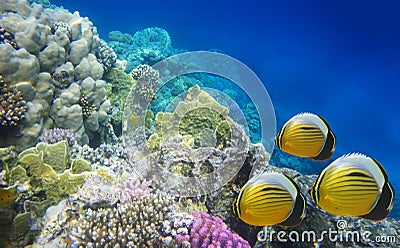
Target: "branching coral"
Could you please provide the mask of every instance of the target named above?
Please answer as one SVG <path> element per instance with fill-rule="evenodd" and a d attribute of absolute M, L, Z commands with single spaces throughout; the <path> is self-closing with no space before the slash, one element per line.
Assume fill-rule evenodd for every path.
<path fill-rule="evenodd" d="M 239 247 L 245 248 L 250 247 L 249 243 L 238 235 L 230 231 L 225 224 L 219 217 L 213 216 L 203 212 L 193 212 L 192 214 L 182 213 L 171 216 L 170 219 L 163 222 L 163 236 L 162 241 L 170 247 L 174 247 L 177 245 L 181 245 L 178 247 L 191 247 L 194 248 L 207 247 L 241 248 Z"/>
<path fill-rule="evenodd" d="M 118 186 L 121 190 L 120 196 L 120 200 L 122 203 L 126 202 L 130 202 L 150 193 L 150 182 L 147 181 L 143 179 L 133 177 L 125 180 Z"/>
<path fill-rule="evenodd" d="M 76 145 L 77 143 L 76 139 L 72 130 L 70 129 L 53 128 L 49 130 L 45 130 L 39 138 L 40 141 L 43 142 L 50 144 L 58 143 L 59 142 L 65 140 L 67 141 L 69 146 L 72 147 Z"/>
<path fill-rule="evenodd" d="M 24 114 L 27 109 L 26 102 L 23 98 L 21 92 L 15 88 L 7 86 L 9 85 L 3 81 L 2 75 L 0 75 L 0 121 L 1 125 L 6 126 L 16 126 L 23 117 L 24 119 Z"/>
<path fill-rule="evenodd" d="M 88 209 L 85 214 L 81 215 L 79 219 L 72 222 L 72 229 L 69 236 L 72 242 L 72 247 L 160 247 L 161 241 L 161 236 L 162 222 L 170 216 L 173 210 L 174 202 L 167 197 L 160 194 L 153 193 L 142 197 L 135 201 L 129 203 L 121 204 L 114 208 L 101 208 L 96 210 Z"/>

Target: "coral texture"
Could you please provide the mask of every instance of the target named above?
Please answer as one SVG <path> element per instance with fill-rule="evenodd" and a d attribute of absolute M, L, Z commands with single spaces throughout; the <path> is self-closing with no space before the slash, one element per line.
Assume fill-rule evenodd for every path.
<path fill-rule="evenodd" d="M 171 216 L 169 220 L 163 222 L 163 231 L 165 235 L 162 240 L 166 244 L 171 247 L 175 245 L 181 245 L 178 247 L 207 248 L 217 247 L 232 248 L 240 247 L 245 248 L 250 248 L 250 244 L 238 235 L 230 231 L 225 224 L 219 217 L 213 216 L 203 212 L 194 212 L 191 214 L 185 213 L 181 213 Z"/>
<path fill-rule="evenodd" d="M 15 50 L 19 49 L 15 40 L 14 35 L 10 33 L 7 30 L 3 29 L 0 25 L 0 45 L 1 43 L 3 44 L 7 43 L 11 45 Z"/>
<path fill-rule="evenodd" d="M 54 201 L 59 201 L 66 196 L 73 193 L 76 193 L 78 189 L 83 183 L 88 174 L 84 172 L 79 174 L 72 173 L 74 167 L 78 164 L 82 166 L 88 162 L 77 160 L 70 161 L 68 152 L 69 148 L 66 140 L 58 143 L 52 144 L 38 143 L 37 146 L 26 150 L 19 154 L 17 163 L 14 165 L 9 165 L 8 169 L 10 177 L 10 183 L 18 183 L 22 184 L 27 182 L 31 185 L 31 189 L 34 194 L 40 194 L 40 192 L 44 192 L 44 199 Z"/>
<path fill-rule="evenodd" d="M 125 71 L 129 72 L 136 67 L 143 64 L 152 65 L 174 54 L 174 50 L 171 46 L 171 40 L 169 34 L 163 29 L 156 27 L 152 27 L 136 32 L 133 36 L 129 34 L 124 34 L 118 31 L 113 31 L 109 33 L 109 45 L 116 53 L 119 59 L 128 61 Z"/>
<path fill-rule="evenodd" d="M 65 140 L 67 141 L 69 146 L 72 147 L 78 144 L 75 137 L 73 131 L 69 129 L 54 128 L 49 130 L 45 130 L 39 138 L 40 141 L 45 143 L 52 144 Z"/>
<path fill-rule="evenodd" d="M 170 216 L 174 207 L 173 201 L 167 197 L 160 194 L 153 193 L 144 196 L 132 202 L 121 204 L 114 208 L 101 208 L 96 210 L 88 209 L 79 219 L 72 222 L 72 229 L 70 235 L 72 242 L 72 247 L 90 246 L 91 247 L 159 247 L 161 242 L 160 234 L 162 227 L 162 222 Z"/>
<path fill-rule="evenodd" d="M 24 0 L 4 0 L 0 5 L 0 10 L 3 14 L 0 23 L 1 28 L 0 33 L 0 72 L 11 87 L 16 86 L 21 91 L 28 108 L 25 114 L 26 118 L 16 131 L 8 133 L 0 142 L 6 145 L 15 145 L 17 150 L 21 151 L 35 144 L 44 129 L 58 128 L 69 129 L 73 131 L 77 141 L 80 145 L 95 141 L 98 137 L 107 132 L 108 113 L 110 104 L 105 95 L 105 86 L 106 82 L 102 80 L 104 71 L 112 67 L 115 61 L 115 54 L 109 46 L 100 40 L 97 30 L 89 20 L 80 16 L 78 12 L 71 13 L 64 9 L 54 9 L 44 8 L 38 4 L 30 4 Z M 82 108 L 80 104 L 81 94 L 86 97 L 88 109 Z"/>
<path fill-rule="evenodd" d="M 24 115 L 27 109 L 26 102 L 23 98 L 21 92 L 17 89 L 15 87 L 11 88 L 3 80 L 2 75 L 0 75 L 0 124 L 4 126 L 16 126 L 20 122 Z"/>
<path fill-rule="evenodd" d="M 137 84 L 136 84 L 134 89 L 137 95 L 144 99 L 146 101 L 150 101 L 155 95 L 156 85 L 157 87 L 159 76 L 159 72 L 155 70 L 151 67 L 147 65 L 139 65 L 138 67 L 134 69 L 131 73 L 133 79 L 137 81 Z"/>

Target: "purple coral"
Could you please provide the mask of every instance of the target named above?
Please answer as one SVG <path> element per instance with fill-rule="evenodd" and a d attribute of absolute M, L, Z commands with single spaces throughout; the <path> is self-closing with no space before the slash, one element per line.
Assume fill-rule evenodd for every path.
<path fill-rule="evenodd" d="M 132 177 L 121 182 L 120 186 L 121 192 L 120 199 L 121 203 L 127 202 L 131 202 L 136 199 L 140 198 L 140 197 L 145 195 L 150 194 L 150 182 L 140 178 Z"/>
<path fill-rule="evenodd" d="M 176 214 L 170 218 L 171 219 L 163 222 L 163 232 L 166 236 L 161 240 L 168 245 L 180 245 L 180 247 L 205 248 L 214 248 L 218 247 L 223 248 L 231 248 L 235 247 L 248 248 L 250 247 L 249 243 L 237 234 L 231 232 L 223 221 L 218 217 L 210 215 L 204 212 L 193 212 L 192 214 L 184 213 Z"/>
<path fill-rule="evenodd" d="M 43 142 L 50 144 L 58 143 L 59 142 L 65 140 L 67 141 L 70 147 L 74 147 L 77 143 L 75 136 L 72 130 L 70 129 L 53 128 L 49 130 L 45 130 L 39 138 L 40 141 Z"/>
<path fill-rule="evenodd" d="M 226 225 L 219 217 L 215 216 L 210 216 L 209 214 L 202 212 L 195 212 L 191 214 L 195 217 L 193 223 L 191 230 L 190 229 L 191 243 L 192 247 L 206 247 L 210 248 L 215 247 L 223 247 L 227 248 L 236 247 L 238 248 L 243 247 L 250 247 L 249 243 L 242 238 L 237 234 L 233 233 L 228 229 Z"/>

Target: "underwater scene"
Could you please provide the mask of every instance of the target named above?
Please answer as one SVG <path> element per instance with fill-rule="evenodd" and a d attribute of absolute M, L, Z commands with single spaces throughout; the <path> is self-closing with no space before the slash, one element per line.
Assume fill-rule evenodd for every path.
<path fill-rule="evenodd" d="M 252 1 L 131 1 L 1 0 L 0 8 L 0 247 L 190 247 L 194 248 L 275 247 L 400 247 L 400 173 L 398 157 L 400 146 L 399 114 L 400 70 L 400 3 L 396 1 Z"/>

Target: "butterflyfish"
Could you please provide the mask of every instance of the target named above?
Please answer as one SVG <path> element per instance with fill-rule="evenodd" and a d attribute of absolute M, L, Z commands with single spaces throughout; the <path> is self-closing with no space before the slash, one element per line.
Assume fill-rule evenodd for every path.
<path fill-rule="evenodd" d="M 241 189 L 238 196 L 234 201 L 232 205 L 234 214 L 247 223 L 256 226 L 269 226 L 273 225 L 288 226 L 295 226 L 300 224 L 305 215 L 305 198 L 301 193 L 299 187 L 291 177 L 281 173 L 269 172 L 265 172 L 250 179 Z"/>
<path fill-rule="evenodd" d="M 311 158 L 315 160 L 321 161 L 329 159 L 332 155 L 335 149 L 336 138 L 329 125 L 323 118 L 317 115 L 309 113 L 301 113 L 294 116 L 286 122 L 276 137 L 275 142 L 278 148 L 287 153 L 293 155 L 300 157 Z"/>
<path fill-rule="evenodd" d="M 351 153 L 338 158 L 326 167 L 320 174 L 311 187 L 309 192 L 313 200 L 324 210 L 330 213 L 341 216 L 356 216 L 376 221 L 386 218 L 393 207 L 394 191 L 392 186 L 388 180 L 387 173 L 379 162 L 375 159 L 359 153 Z"/>

